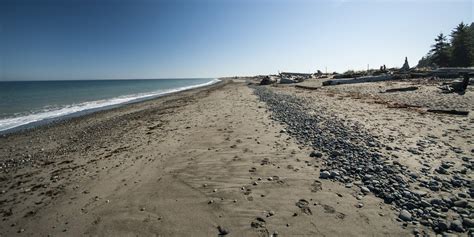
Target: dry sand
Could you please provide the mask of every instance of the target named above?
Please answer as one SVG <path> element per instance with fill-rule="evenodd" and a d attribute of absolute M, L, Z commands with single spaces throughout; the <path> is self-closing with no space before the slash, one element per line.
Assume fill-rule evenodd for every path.
<path fill-rule="evenodd" d="M 105 236 L 218 236 L 218 225 L 229 231 L 228 236 L 267 236 L 276 232 L 282 236 L 409 236 L 413 227 L 404 228 L 397 220 L 398 213 L 373 195 L 364 196 L 362 200 L 356 199 L 359 189 L 346 187 L 342 184 L 318 178 L 321 161 L 308 156 L 312 149 L 299 145 L 292 137 L 280 132 L 285 126 L 271 120 L 265 104 L 259 101 L 243 80 L 233 80 L 206 88 L 197 89 L 86 116 L 0 138 L 0 161 L 4 164 L 0 175 L 0 200 L 3 219 L 0 223 L 1 236 L 77 236 L 82 235 Z M 416 169 L 424 162 L 439 162 L 439 154 L 448 159 L 457 155 L 448 146 L 460 147 L 472 156 L 473 117 L 458 117 L 420 114 L 416 111 L 388 108 L 384 105 L 352 98 L 335 87 L 323 91 L 311 92 L 291 87 L 278 87 L 273 90 L 309 98 L 319 106 L 325 106 L 339 116 L 363 123 L 372 132 L 391 145 L 404 148 L 396 151 L 399 160 Z M 438 136 L 439 146 L 423 159 L 407 153 L 406 148 L 429 135 Z M 295 205 L 301 198 L 308 201 L 311 213 Z"/>

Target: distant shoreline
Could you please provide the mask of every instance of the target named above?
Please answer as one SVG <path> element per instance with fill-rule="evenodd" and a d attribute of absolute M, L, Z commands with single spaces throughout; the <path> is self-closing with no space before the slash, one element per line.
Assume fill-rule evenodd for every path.
<path fill-rule="evenodd" d="M 96 108 L 84 110 L 56 117 L 33 122 L 22 125 L 8 129 L 0 131 L 0 136 L 6 136 L 18 133 L 22 133 L 39 128 L 46 126 L 53 126 L 67 121 L 73 119 L 115 109 L 117 109 L 131 105 L 148 101 L 152 100 L 161 99 L 165 97 L 178 94 L 189 91 L 212 87 L 217 85 L 223 83 L 225 79 L 219 78 L 213 78 L 218 81 L 200 86 L 200 85 L 190 88 L 177 91 L 166 92 L 162 94 L 157 95 L 148 97 L 140 98 L 130 101 Z M 153 79 L 135 79 L 138 80 L 155 80 Z M 31 81 L 34 82 L 41 82 L 39 81 Z M 25 80 L 20 82 L 26 82 Z"/>

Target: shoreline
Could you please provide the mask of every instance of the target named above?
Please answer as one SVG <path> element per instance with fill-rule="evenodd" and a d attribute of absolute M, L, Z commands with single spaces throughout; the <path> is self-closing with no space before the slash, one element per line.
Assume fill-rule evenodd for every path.
<path fill-rule="evenodd" d="M 470 219 L 457 213 L 473 206 L 464 180 L 472 179 L 472 172 L 462 173 L 464 169 L 471 169 L 470 160 L 462 157 L 472 156 L 473 118 L 421 114 L 417 111 L 389 108 L 369 93 L 401 84 L 374 83 L 323 88 L 313 91 L 287 86 L 249 86 L 245 79 L 223 81 L 208 88 L 201 88 L 79 117 L 31 131 L 0 138 L 0 183 L 3 188 L 0 198 L 2 220 L 0 227 L 6 235 L 76 235 L 121 236 L 125 235 L 212 236 L 227 230 L 231 236 L 266 236 L 277 233 L 283 236 L 301 235 L 350 236 L 405 236 L 415 233 L 434 234 L 438 227 L 438 220 L 428 216 L 434 227 L 424 225 L 425 218 L 419 214 L 418 208 L 405 210 L 396 203 L 387 203 L 373 190 L 386 181 L 368 167 L 381 165 L 391 169 L 390 180 L 402 179 L 391 185 L 424 198 L 411 200 L 412 196 L 401 196 L 396 202 L 408 201 L 418 206 L 418 200 L 451 200 L 465 207 L 448 208 L 447 212 L 441 211 L 445 204 L 432 204 L 430 211 L 446 215 L 444 221 L 454 223 L 452 228 L 461 228 L 459 218 Z M 462 98 L 428 93 L 435 86 L 427 85 L 415 92 L 403 92 L 387 95 L 393 100 L 406 99 L 418 100 L 418 95 L 431 95 L 430 100 L 419 100 L 420 105 L 449 104 Z M 459 180 L 461 187 L 447 186 L 451 181 L 442 182 L 442 188 L 436 191 L 430 189 L 433 176 Z M 338 147 L 344 155 L 354 152 L 356 159 L 350 160 L 333 152 Z M 363 171 L 352 173 L 346 162 L 352 162 Z M 474 92 L 468 91 L 463 100 L 471 99 Z M 348 95 L 354 92 L 358 93 L 357 99 Z M 467 234 L 454 229 L 450 233 Z M 395 196 L 402 191 L 393 188 Z"/>
<path fill-rule="evenodd" d="M 134 104 L 162 98 L 168 96 L 178 93 L 203 88 L 214 86 L 219 84 L 223 82 L 228 79 L 215 78 L 216 82 L 210 84 L 181 90 L 177 91 L 166 92 L 162 94 L 147 97 L 143 98 L 139 98 L 129 101 L 121 103 L 95 108 L 83 110 L 60 116 L 51 118 L 44 119 L 37 121 L 32 122 L 8 129 L 0 131 L 0 137 L 5 136 L 12 134 L 26 132 L 30 130 L 45 126 L 53 126 L 56 124 L 72 119 L 93 114 L 98 112 L 111 110 Z"/>

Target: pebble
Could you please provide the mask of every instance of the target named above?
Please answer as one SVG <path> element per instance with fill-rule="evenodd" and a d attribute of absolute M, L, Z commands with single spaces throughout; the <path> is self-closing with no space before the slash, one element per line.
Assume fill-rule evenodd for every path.
<path fill-rule="evenodd" d="M 469 204 L 468 203 L 466 200 L 462 199 L 454 202 L 454 206 L 459 207 L 465 207 Z"/>
<path fill-rule="evenodd" d="M 463 232 L 465 231 L 463 227 L 462 222 L 459 220 L 455 220 L 451 222 L 450 228 L 455 231 L 459 232 Z"/>
<path fill-rule="evenodd" d="M 370 193 L 370 191 L 367 187 L 363 186 L 362 185 L 361 190 L 364 194 Z"/>
<path fill-rule="evenodd" d="M 230 233 L 228 229 L 219 225 L 217 228 L 219 233 L 219 235 L 226 235 Z"/>
<path fill-rule="evenodd" d="M 412 220 L 412 216 L 411 213 L 410 213 L 406 210 L 401 210 L 399 214 L 399 218 L 404 221 L 410 221 Z"/>
<path fill-rule="evenodd" d="M 322 171 L 321 173 L 320 171 L 320 178 L 324 179 L 328 179 L 331 175 L 330 172 L 326 171 Z"/>
<path fill-rule="evenodd" d="M 321 152 L 313 151 L 310 153 L 310 157 L 319 158 L 321 158 L 323 155 Z"/>
<path fill-rule="evenodd" d="M 474 220 L 469 218 L 464 218 L 463 221 L 463 225 L 468 228 L 474 228 Z"/>

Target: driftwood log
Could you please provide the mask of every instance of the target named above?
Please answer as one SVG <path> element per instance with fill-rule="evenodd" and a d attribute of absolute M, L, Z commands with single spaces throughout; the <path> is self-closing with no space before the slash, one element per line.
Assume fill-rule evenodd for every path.
<path fill-rule="evenodd" d="M 469 113 L 469 111 L 465 111 L 451 110 L 432 109 L 428 109 L 427 112 L 437 113 L 444 114 L 461 115 L 467 116 Z"/>
<path fill-rule="evenodd" d="M 311 90 L 316 90 L 320 88 L 318 87 L 314 87 L 299 85 L 295 85 L 295 88 L 297 88 Z"/>
<path fill-rule="evenodd" d="M 410 91 L 414 91 L 418 89 L 418 87 L 413 86 L 411 87 L 398 88 L 388 89 L 381 93 L 401 92 Z"/>
<path fill-rule="evenodd" d="M 444 93 L 457 93 L 461 95 L 463 95 L 467 89 L 468 86 L 470 82 L 470 77 L 467 73 L 463 76 L 463 80 L 461 82 L 457 82 L 447 83 L 440 87 L 439 87 L 443 92 Z"/>
<path fill-rule="evenodd" d="M 382 75 L 378 76 L 371 76 L 355 78 L 347 79 L 336 79 L 328 80 L 323 82 L 323 86 L 337 85 L 344 84 L 364 83 L 371 82 L 385 81 L 394 79 L 393 76 L 389 75 Z"/>

